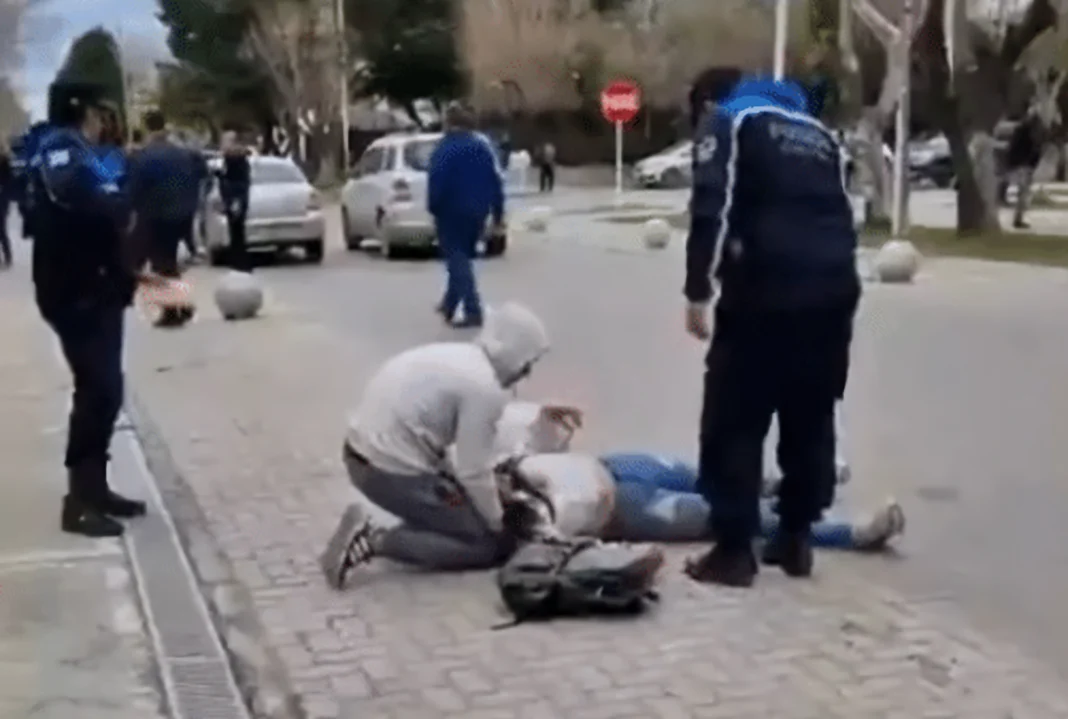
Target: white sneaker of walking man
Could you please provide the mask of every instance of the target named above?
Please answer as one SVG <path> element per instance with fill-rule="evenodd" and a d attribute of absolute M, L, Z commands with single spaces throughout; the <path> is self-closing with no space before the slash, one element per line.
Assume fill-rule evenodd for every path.
<path fill-rule="evenodd" d="M 512 549 L 503 528 L 503 509 L 495 469 L 498 424 L 515 386 L 550 348 L 547 332 L 533 311 L 511 302 L 487 314 L 485 327 L 474 341 L 429 344 L 405 351 L 386 362 L 368 383 L 361 402 L 352 417 L 343 450 L 344 461 L 353 485 L 373 504 L 400 519 L 400 523 L 388 529 L 374 526 L 363 506 L 354 503 L 345 512 L 319 561 L 329 584 L 336 589 L 343 588 L 352 569 L 376 556 L 433 570 L 463 570 L 495 567 Z M 577 409 L 554 407 L 545 410 L 553 421 L 581 422 Z"/>

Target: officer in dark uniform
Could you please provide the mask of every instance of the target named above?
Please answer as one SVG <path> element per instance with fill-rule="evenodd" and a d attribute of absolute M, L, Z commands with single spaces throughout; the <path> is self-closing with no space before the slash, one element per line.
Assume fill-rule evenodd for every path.
<path fill-rule="evenodd" d="M 74 389 L 65 461 L 68 472 L 68 490 L 61 516 L 62 530 L 94 537 L 120 536 L 124 527 L 116 520 L 144 515 L 145 503 L 122 497 L 108 488 L 109 443 L 124 396 L 123 359 L 124 314 L 133 297 L 137 279 L 122 246 L 130 218 L 128 203 L 119 188 L 118 177 L 101 162 L 94 147 L 102 131 L 105 109 L 102 88 L 92 84 L 58 81 L 49 88 L 49 119 L 53 129 L 39 142 L 30 179 L 34 190 L 33 224 L 35 232 L 33 274 L 39 311 L 58 337 L 73 376 Z"/>
<path fill-rule="evenodd" d="M 251 187 L 251 167 L 248 150 L 239 143 L 235 132 L 231 131 L 224 135 L 222 144 L 223 164 L 219 177 L 219 186 L 220 196 L 225 208 L 229 231 L 228 264 L 232 269 L 242 272 L 252 272 L 253 266 L 248 252 L 246 227 Z"/>
<path fill-rule="evenodd" d="M 701 123 L 695 138 L 693 189 L 685 284 L 687 332 L 700 339 L 712 339 L 706 362 L 699 462 L 700 487 L 714 508 L 711 519 L 717 543 L 711 551 L 689 564 L 687 571 L 696 580 L 735 586 L 751 586 L 758 571 L 752 545 L 759 529 L 759 506 L 764 442 L 773 415 L 777 414 L 780 431 L 778 458 L 783 475 L 779 496 L 780 531 L 765 548 L 765 563 L 779 565 L 789 576 L 808 576 L 813 568 L 809 529 L 833 499 L 835 479 L 835 403 L 845 390 L 854 313 L 862 290 L 855 263 L 857 241 L 851 204 L 843 183 L 843 153 L 832 132 L 809 114 L 809 97 L 792 81 L 741 80 Z M 709 304 L 715 299 L 715 333 L 709 328 Z"/>

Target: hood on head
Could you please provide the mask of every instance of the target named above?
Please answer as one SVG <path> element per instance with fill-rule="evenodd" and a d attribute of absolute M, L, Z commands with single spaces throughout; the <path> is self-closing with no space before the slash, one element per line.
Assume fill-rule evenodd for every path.
<path fill-rule="evenodd" d="M 730 111 L 736 112 L 753 107 L 772 106 L 795 112 L 807 113 L 809 108 L 809 98 L 803 87 L 796 81 L 757 77 L 744 79 L 739 82 L 723 106 Z"/>
<path fill-rule="evenodd" d="M 487 312 L 484 328 L 474 342 L 484 349 L 503 387 L 509 387 L 523 377 L 532 365 L 548 351 L 550 346 L 546 329 L 539 318 L 529 309 L 516 303 L 507 303 L 499 308 Z"/>

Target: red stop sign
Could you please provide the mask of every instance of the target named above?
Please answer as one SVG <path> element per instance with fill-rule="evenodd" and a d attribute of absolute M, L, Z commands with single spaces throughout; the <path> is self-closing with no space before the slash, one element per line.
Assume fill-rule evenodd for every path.
<path fill-rule="evenodd" d="M 606 120 L 612 123 L 627 123 L 633 120 L 639 112 L 641 105 L 641 91 L 637 84 L 626 80 L 620 80 L 611 83 L 602 90 L 600 98 L 602 113 Z"/>

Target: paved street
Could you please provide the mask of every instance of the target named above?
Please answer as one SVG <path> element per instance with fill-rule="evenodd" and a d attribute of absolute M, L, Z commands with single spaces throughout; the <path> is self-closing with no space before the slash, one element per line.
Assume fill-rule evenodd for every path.
<path fill-rule="evenodd" d="M 909 533 L 896 559 L 821 554 L 817 580 L 798 584 L 766 571 L 751 593 L 695 588 L 678 575 L 682 549 L 673 552 L 662 609 L 633 623 L 567 622 L 492 632 L 500 617 L 491 576 L 427 576 L 384 565 L 370 568 L 345 595 L 325 590 L 314 559 L 350 493 L 339 458 L 345 415 L 376 364 L 400 348 L 453 335 L 430 312 L 442 285 L 435 262 L 388 263 L 372 254 L 344 253 L 336 236 L 324 267 L 274 265 L 259 272 L 271 295 L 264 318 L 237 326 L 220 322 L 210 303 L 213 269 L 193 272 L 203 308 L 201 319 L 182 332 L 163 333 L 134 322 L 129 360 L 131 383 L 227 560 L 251 594 L 265 639 L 284 668 L 309 717 L 904 717 L 1068 717 L 1068 691 L 1055 673 L 1068 674 L 1068 630 L 1061 619 L 1068 594 L 1068 529 L 1062 519 L 1067 497 L 1059 477 L 1068 453 L 1061 438 L 1068 397 L 1051 379 L 1068 357 L 1068 321 L 1062 308 L 1068 281 L 1060 271 L 955 261 L 931 262 L 916 286 L 870 288 L 862 311 L 849 396 L 847 446 L 857 477 L 844 501 L 860 508 L 893 492 L 909 512 Z M 679 329 L 680 247 L 657 253 L 642 251 L 634 227 L 607 224 L 588 213 L 557 217 L 547 235 L 519 235 L 508 257 L 480 265 L 487 300 L 522 299 L 545 317 L 555 349 L 520 393 L 525 397 L 567 399 L 587 408 L 590 424 L 581 444 L 592 449 L 652 449 L 694 455 L 701 351 Z M 564 211 L 596 205 L 611 194 L 594 191 L 557 200 Z M 678 195 L 643 193 L 633 201 L 677 204 Z"/>
<path fill-rule="evenodd" d="M 0 357 L 0 450 L 4 479 L 3 520 L 0 524 L 0 715 L 6 719 L 156 719 L 164 716 L 155 667 L 124 543 L 73 538 L 58 531 L 60 499 L 65 491 L 62 456 L 69 385 L 61 361 L 34 309 L 21 269 L 13 273 L 0 272 L 0 335 L 4 351 Z"/>

